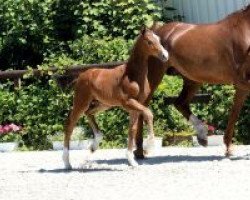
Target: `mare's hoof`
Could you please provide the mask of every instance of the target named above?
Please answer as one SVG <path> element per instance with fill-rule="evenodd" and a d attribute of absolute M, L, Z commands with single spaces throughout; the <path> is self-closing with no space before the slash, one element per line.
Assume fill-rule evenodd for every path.
<path fill-rule="evenodd" d="M 95 146 L 91 146 L 90 149 L 91 153 L 94 153 L 98 148 Z"/>
<path fill-rule="evenodd" d="M 202 139 L 198 137 L 197 138 L 199 145 L 204 146 L 202 147 L 207 147 L 208 145 L 208 140 L 206 139 Z"/>
<path fill-rule="evenodd" d="M 144 153 L 145 153 L 143 149 L 138 149 L 133 152 L 136 159 L 145 159 Z"/>
<path fill-rule="evenodd" d="M 92 141 L 91 142 L 89 146 L 89 148 L 92 153 L 96 151 L 99 147 L 99 144 L 94 140 Z"/>

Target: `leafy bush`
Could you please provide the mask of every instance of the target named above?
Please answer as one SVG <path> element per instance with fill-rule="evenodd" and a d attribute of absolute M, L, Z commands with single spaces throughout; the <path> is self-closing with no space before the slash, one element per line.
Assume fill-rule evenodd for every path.
<path fill-rule="evenodd" d="M 82 60 L 83 63 L 99 63 L 115 61 L 122 61 L 127 59 L 131 48 L 133 43 L 132 39 L 128 41 L 120 37 L 111 39 L 106 37 L 101 40 L 93 39 L 94 38 L 87 36 L 85 36 L 75 41 L 70 45 L 70 49 L 71 53 L 68 55 L 73 58 L 71 59 L 78 60 Z"/>
<path fill-rule="evenodd" d="M 143 24 L 147 24 L 160 17 L 160 10 L 154 0 L 131 0 L 127 1 L 123 0 L 118 1 L 100 0 L 47 0 L 0 0 L 0 38 L 1 42 L 0 57 L 0 65 L 1 69 L 22 69 L 28 66 L 34 67 L 44 61 L 44 58 L 57 52 L 71 53 L 69 45 L 76 40 L 87 39 L 82 36 L 88 35 L 94 38 L 98 39 L 109 36 L 110 40 L 114 37 L 122 36 L 126 39 L 134 39 Z"/>
<path fill-rule="evenodd" d="M 34 1 L 22 0 L 13 1 L 9 0 L 0 0 L 0 22 L 2 22 L 0 28 L 0 36 L 2 41 L 2 47 L 0 51 L 0 65 L 1 69 L 5 69 L 9 68 L 16 69 L 21 69 L 28 65 L 33 66 L 37 64 L 42 62 L 43 58 L 43 54 L 46 49 L 47 45 L 47 41 L 49 29 L 49 20 L 48 22 L 49 11 L 48 7 L 51 0 L 32 0 Z"/>
<path fill-rule="evenodd" d="M 238 127 L 239 127 L 237 132 L 236 137 L 238 141 L 243 143 L 244 144 L 250 144 L 250 133 L 249 129 L 250 125 L 250 119 L 249 115 L 250 111 L 250 100 L 249 97 L 245 104 L 241 112 L 239 121 L 238 123 Z"/>
<path fill-rule="evenodd" d="M 204 93 L 212 94 L 212 98 L 209 104 L 197 104 L 193 105 L 193 111 L 204 120 L 206 120 L 209 124 L 213 124 L 216 128 L 224 131 L 227 125 L 228 114 L 230 110 L 232 103 L 234 92 L 233 86 L 223 85 L 225 86 L 219 85 L 214 85 L 210 86 L 208 85 L 204 85 L 201 91 Z"/>
<path fill-rule="evenodd" d="M 70 94 L 61 93 L 59 89 L 50 80 L 50 84 L 46 86 L 41 85 L 41 81 L 36 81 L 35 83 L 30 85 L 26 86 L 19 90 L 12 88 L 12 84 L 8 84 L 2 85 L 0 102 L 4 109 L 1 109 L 0 113 L 0 117 L 1 121 L 10 121 L 15 123 L 20 124 L 24 127 L 23 132 L 23 140 L 27 146 L 32 146 L 36 149 L 46 149 L 50 145 L 47 140 L 47 136 L 63 129 L 63 123 L 68 110 L 70 105 L 70 101 L 69 100 Z"/>
<path fill-rule="evenodd" d="M 13 122 L 22 125 L 24 129 L 22 138 L 25 144 L 35 149 L 45 149 L 50 148 L 51 144 L 50 138 L 59 131 L 63 131 L 63 125 L 72 103 L 72 91 L 61 91 L 54 82 L 53 80 L 49 80 L 49 85 L 43 84 L 41 80 L 33 80 L 33 84 L 27 85 L 23 85 L 21 89 L 15 89 L 11 83 L 1 85 L 0 96 L 0 103 L 1 107 L 0 114 L 0 122 Z M 179 112 L 172 106 L 165 106 L 162 99 L 166 96 L 177 95 L 181 88 L 182 80 L 175 77 L 165 77 L 154 96 L 154 101 L 151 102 L 150 106 L 154 113 L 154 124 L 156 136 L 165 136 L 169 132 L 192 131 L 191 127 Z M 210 86 L 203 89 L 212 93 L 212 101 L 207 105 L 202 105 L 196 104 L 192 105 L 194 113 L 207 120 L 209 124 L 213 124 L 217 128 L 224 130 L 227 122 L 227 112 L 232 99 L 233 92 L 232 87 L 225 86 L 221 87 L 217 86 Z M 98 114 L 97 120 L 100 127 L 104 134 L 104 141 L 103 146 L 108 148 L 108 144 L 114 145 L 125 146 L 127 141 L 128 119 L 128 114 L 120 109 L 114 109 Z M 249 143 L 249 101 L 247 102 L 240 118 L 237 138 L 239 142 Z M 84 117 L 78 123 L 88 129 L 89 129 Z"/>

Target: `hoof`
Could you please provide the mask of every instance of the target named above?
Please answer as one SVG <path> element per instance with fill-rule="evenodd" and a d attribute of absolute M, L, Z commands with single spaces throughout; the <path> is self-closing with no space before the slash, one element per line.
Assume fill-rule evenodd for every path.
<path fill-rule="evenodd" d="M 72 170 L 72 168 L 71 164 L 65 164 L 65 170 Z"/>
<path fill-rule="evenodd" d="M 91 153 L 93 153 L 99 148 L 93 145 L 91 145 L 90 149 Z"/>
<path fill-rule="evenodd" d="M 96 142 L 96 140 L 95 140 L 91 141 L 91 142 L 89 146 L 89 148 L 92 153 L 96 151 L 99 147 L 99 143 Z"/>
<path fill-rule="evenodd" d="M 206 139 L 202 139 L 198 137 L 197 136 L 197 140 L 199 144 L 200 145 L 204 147 L 207 147 L 208 145 L 208 140 Z"/>
<path fill-rule="evenodd" d="M 155 143 L 154 138 L 150 138 L 146 140 L 145 143 L 145 147 L 144 148 L 147 153 L 151 153 L 154 152 L 155 148 Z"/>
<path fill-rule="evenodd" d="M 233 156 L 232 150 L 227 150 L 225 153 L 225 157 L 229 158 Z"/>
<path fill-rule="evenodd" d="M 128 160 L 128 165 L 133 167 L 137 167 L 138 165 L 139 164 L 135 161 L 133 153 L 131 151 L 127 151 L 126 156 Z"/>
<path fill-rule="evenodd" d="M 135 160 L 131 161 L 133 160 L 128 160 L 128 165 L 132 167 L 133 168 L 137 168 L 139 165 Z"/>
<path fill-rule="evenodd" d="M 142 150 L 144 149 L 138 149 L 133 152 L 136 159 L 145 159 L 144 153 L 146 152 Z"/>

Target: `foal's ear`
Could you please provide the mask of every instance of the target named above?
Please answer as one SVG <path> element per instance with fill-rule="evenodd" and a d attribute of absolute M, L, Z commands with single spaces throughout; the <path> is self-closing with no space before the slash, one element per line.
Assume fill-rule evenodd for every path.
<path fill-rule="evenodd" d="M 148 30 L 148 28 L 144 25 L 143 25 L 141 30 L 141 34 L 144 35 Z"/>

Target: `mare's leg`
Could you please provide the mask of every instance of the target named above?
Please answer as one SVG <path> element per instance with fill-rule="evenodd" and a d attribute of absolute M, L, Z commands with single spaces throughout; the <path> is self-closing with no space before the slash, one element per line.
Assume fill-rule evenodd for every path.
<path fill-rule="evenodd" d="M 183 88 L 178 98 L 174 104 L 178 111 L 182 113 L 185 118 L 192 124 L 197 134 L 197 139 L 200 145 L 205 146 L 207 146 L 207 136 L 208 132 L 207 128 L 203 125 L 202 121 L 197 118 L 192 112 L 190 109 L 190 103 L 193 98 L 199 89 L 201 85 L 201 84 L 195 82 L 187 79 L 184 79 L 184 83 Z"/>
<path fill-rule="evenodd" d="M 93 152 L 97 150 L 101 141 L 103 137 L 103 135 L 100 130 L 96 122 L 94 115 L 87 115 L 88 121 L 93 131 L 94 135 L 94 139 L 90 146 L 90 150 Z"/>
<path fill-rule="evenodd" d="M 70 169 L 72 168 L 69 160 L 70 140 L 73 130 L 73 129 L 80 117 L 82 113 L 86 111 L 88 108 L 90 101 L 90 96 L 85 92 L 76 90 L 73 102 L 73 107 L 68 117 L 65 125 L 64 138 L 63 160 L 66 169 Z"/>
<path fill-rule="evenodd" d="M 184 79 L 184 83 L 183 88 L 179 96 L 174 105 L 177 109 L 180 113 L 181 112 L 184 117 L 191 122 L 196 130 L 199 144 L 206 146 L 207 144 L 207 130 L 206 128 L 199 119 L 192 114 L 189 104 L 199 89 L 201 85 L 200 84 L 187 79 Z M 143 124 L 143 119 L 139 117 L 138 124 L 138 128 L 136 138 L 136 142 L 137 148 L 135 152 L 134 153 L 136 157 L 137 158 L 142 159 L 144 158 L 142 130 Z M 152 95 L 150 95 L 145 105 L 148 105 L 149 102 L 152 97 Z"/>
<path fill-rule="evenodd" d="M 143 145 L 143 116 L 141 113 L 138 118 L 137 122 L 135 126 L 136 132 L 136 150 L 134 152 L 135 157 L 138 159 L 143 159 L 145 158 L 144 154 Z"/>
<path fill-rule="evenodd" d="M 130 125 L 128 147 L 127 155 L 128 161 L 130 165 L 135 166 L 137 165 L 136 161 L 134 160 L 133 151 L 133 141 L 135 140 L 135 136 L 137 132 L 137 128 L 139 116 L 140 112 L 142 114 L 143 118 L 148 125 L 148 144 L 152 145 L 153 147 L 154 141 L 153 121 L 153 116 L 152 112 L 148 108 L 141 104 L 136 100 L 132 99 L 130 99 L 124 103 L 123 106 L 130 114 Z"/>
<path fill-rule="evenodd" d="M 235 93 L 233 105 L 231 110 L 228 122 L 227 128 L 225 132 L 224 138 L 224 142 L 226 146 L 226 156 L 228 156 L 232 155 L 232 139 L 234 131 L 235 124 L 239 116 L 240 112 L 249 93 L 249 91 L 243 90 L 236 88 L 236 93 Z"/>

